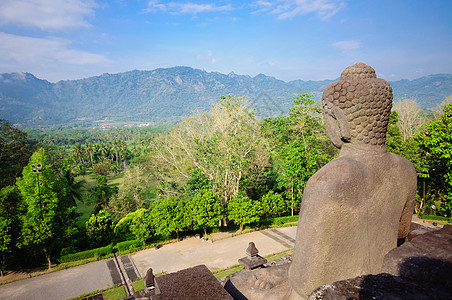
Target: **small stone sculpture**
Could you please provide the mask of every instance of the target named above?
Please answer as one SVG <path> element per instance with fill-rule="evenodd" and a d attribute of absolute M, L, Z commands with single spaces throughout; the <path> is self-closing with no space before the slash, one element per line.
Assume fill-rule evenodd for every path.
<path fill-rule="evenodd" d="M 243 265 L 246 269 L 253 269 L 261 266 L 266 263 L 268 263 L 266 259 L 258 255 L 258 250 L 256 247 L 254 242 L 250 242 L 248 247 L 246 250 L 247 257 L 242 258 L 238 260 L 239 263 Z"/>
<path fill-rule="evenodd" d="M 385 80 L 376 78 L 374 69 L 363 63 L 358 63 L 344 70 L 339 81 L 333 82 L 325 89 L 322 100 L 327 133 L 334 145 L 341 149 L 339 157 L 323 167 L 310 178 L 304 190 L 292 263 L 289 272 L 289 282 L 292 290 L 286 298 L 293 299 L 304 298 L 319 285 L 367 274 L 377 274 L 381 271 L 384 255 L 396 247 L 398 238 L 405 238 L 408 233 L 415 202 L 416 186 L 416 172 L 411 162 L 402 157 L 386 151 L 385 143 L 387 126 L 392 103 L 392 88 Z"/>
<path fill-rule="evenodd" d="M 154 276 L 152 268 L 149 268 L 146 273 L 146 275 L 144 279 L 145 287 L 148 289 L 154 289 L 155 287 L 155 276 Z"/>

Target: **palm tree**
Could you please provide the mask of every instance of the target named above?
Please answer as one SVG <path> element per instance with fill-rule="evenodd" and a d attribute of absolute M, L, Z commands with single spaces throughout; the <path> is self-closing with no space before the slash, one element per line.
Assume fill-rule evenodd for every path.
<path fill-rule="evenodd" d="M 95 147 L 90 143 L 88 143 L 85 148 L 87 153 L 89 156 L 91 164 L 91 167 L 94 167 L 93 160 L 93 154 L 95 150 Z"/>
<path fill-rule="evenodd" d="M 83 180 L 76 181 L 74 176 L 72 174 L 70 168 L 66 168 L 64 172 L 64 176 L 68 185 L 67 195 L 68 197 L 69 206 L 77 206 L 77 204 L 76 200 L 83 202 L 82 196 L 81 193 L 82 189 L 86 182 L 86 181 L 82 179 Z"/>

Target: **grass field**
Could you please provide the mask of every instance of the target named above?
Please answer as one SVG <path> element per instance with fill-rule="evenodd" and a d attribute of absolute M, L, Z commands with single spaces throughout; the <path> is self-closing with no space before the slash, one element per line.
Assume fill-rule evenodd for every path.
<path fill-rule="evenodd" d="M 83 202 L 81 201 L 77 201 L 77 206 L 76 213 L 82 214 L 77 221 L 77 226 L 85 226 L 86 221 L 88 220 L 96 205 L 95 199 L 93 199 L 90 193 L 90 189 L 96 186 L 96 180 L 97 174 L 92 173 L 80 176 L 75 179 L 80 180 L 84 180 L 85 182 L 84 191 L 83 189 L 82 198 Z M 123 182 L 124 178 L 124 173 L 120 172 L 117 176 L 111 175 L 107 176 L 107 184 L 111 186 L 119 186 Z"/>

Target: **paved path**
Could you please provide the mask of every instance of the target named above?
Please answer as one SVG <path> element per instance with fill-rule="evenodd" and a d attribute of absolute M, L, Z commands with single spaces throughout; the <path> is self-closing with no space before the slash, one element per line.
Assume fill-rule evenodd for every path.
<path fill-rule="evenodd" d="M 107 260 L 103 261 L 95 262 L 35 277 L 18 281 L 8 284 L 0 286 L 0 299 L 25 299 L 42 300 L 65 299 L 71 297 L 75 297 L 81 294 L 96 290 L 105 288 L 114 285 L 107 265 Z"/>
<path fill-rule="evenodd" d="M 205 264 L 210 269 L 224 268 L 236 264 L 238 259 L 245 256 L 245 251 L 250 241 L 255 242 L 261 256 L 283 251 L 293 246 L 296 231 L 296 227 L 288 227 L 284 228 L 273 229 L 245 234 L 211 243 L 195 238 L 188 238 L 180 242 L 166 245 L 159 249 L 149 249 L 130 255 L 131 261 L 125 255 L 116 260 L 121 262 L 124 273 L 133 277 L 144 276 L 149 267 L 153 268 L 154 274 L 162 272 L 171 272 L 201 264 Z M 116 263 L 113 258 L 43 275 L 36 277 L 22 280 L 0 286 L 0 299 L 13 299 L 54 300 L 65 299 L 95 290 L 107 288 L 120 281 L 120 275 L 116 268 Z M 133 270 L 136 266 L 140 274 L 136 274 Z"/>
<path fill-rule="evenodd" d="M 157 250 L 153 248 L 144 250 L 136 253 L 131 256 L 141 276 L 145 275 L 148 268 L 152 268 L 155 275 L 162 272 L 174 272 L 186 268 L 201 264 L 205 264 L 210 270 L 226 267 L 237 264 L 238 259 L 247 256 L 245 252 L 250 241 L 254 242 L 261 256 L 280 252 L 292 248 L 296 232 L 296 227 L 284 227 L 286 228 L 272 229 L 259 231 L 217 241 L 213 243 L 197 238 L 188 238 L 180 242 L 166 245 Z"/>

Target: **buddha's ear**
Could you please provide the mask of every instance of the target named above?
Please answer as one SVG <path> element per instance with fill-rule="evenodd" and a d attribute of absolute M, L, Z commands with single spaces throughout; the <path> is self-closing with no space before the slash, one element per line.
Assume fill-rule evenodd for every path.
<path fill-rule="evenodd" d="M 351 137 L 349 125 L 346 119 L 345 115 L 341 109 L 337 107 L 333 107 L 332 110 L 333 115 L 337 122 L 340 131 L 341 139 L 348 142 L 350 141 Z"/>

